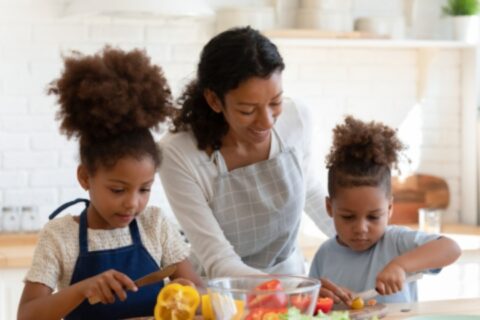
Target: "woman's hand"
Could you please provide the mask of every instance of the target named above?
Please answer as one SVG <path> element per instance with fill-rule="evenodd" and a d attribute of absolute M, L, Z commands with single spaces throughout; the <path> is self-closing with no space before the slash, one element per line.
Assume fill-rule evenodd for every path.
<path fill-rule="evenodd" d="M 397 263 L 393 260 L 377 275 L 376 282 L 376 290 L 382 295 L 388 295 L 393 294 L 402 290 L 406 277 L 406 273 L 404 269 Z"/>
<path fill-rule="evenodd" d="M 320 293 L 320 297 L 329 297 L 333 299 L 335 303 L 342 302 L 350 307 L 353 297 L 353 293 L 349 289 L 338 286 L 331 281 L 325 278 L 320 278 L 321 284 L 322 282 Z"/>
<path fill-rule="evenodd" d="M 115 302 L 115 294 L 123 302 L 127 297 L 126 290 L 137 291 L 138 289 L 134 282 L 125 274 L 115 270 L 111 269 L 96 276 L 85 279 L 79 283 L 80 289 L 85 298 L 93 299 L 104 304 L 110 303 L 110 304 Z"/>

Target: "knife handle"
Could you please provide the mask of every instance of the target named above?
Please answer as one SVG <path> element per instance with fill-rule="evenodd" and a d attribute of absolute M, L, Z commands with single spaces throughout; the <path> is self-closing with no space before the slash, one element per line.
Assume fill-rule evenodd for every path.
<path fill-rule="evenodd" d="M 89 301 L 90 305 L 93 305 L 99 303 L 101 301 L 99 297 L 95 295 L 93 296 L 92 296 L 88 298 L 88 303 Z"/>
<path fill-rule="evenodd" d="M 406 277 L 405 282 L 406 283 L 412 282 L 420 279 L 423 277 L 423 273 L 419 272 L 417 273 L 415 273 L 410 275 Z"/>

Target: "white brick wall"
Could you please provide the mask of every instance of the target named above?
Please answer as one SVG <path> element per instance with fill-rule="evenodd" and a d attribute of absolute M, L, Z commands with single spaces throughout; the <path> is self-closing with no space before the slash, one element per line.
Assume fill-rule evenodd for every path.
<path fill-rule="evenodd" d="M 15 11 L 13 3 L 19 0 L 2 0 L 0 19 L 0 203 L 12 205 L 32 204 L 39 206 L 43 220 L 60 203 L 85 194 L 76 183 L 76 142 L 68 142 L 58 132 L 58 123 L 53 119 L 56 109 L 53 98 L 45 95 L 47 83 L 59 75 L 62 67 L 61 54 L 73 49 L 92 54 L 107 43 L 127 49 L 138 47 L 145 48 L 153 61 L 163 67 L 175 95 L 194 73 L 200 49 L 214 33 L 213 22 L 206 20 L 133 21 L 109 19 L 91 19 L 73 20 L 42 17 L 14 20 L 5 10 Z M 417 53 L 415 48 L 396 48 L 324 47 L 316 45 L 279 45 L 287 65 L 284 78 L 284 86 L 287 93 L 303 98 L 313 108 L 317 129 L 319 151 L 324 154 L 330 143 L 330 132 L 335 122 L 341 121 L 343 114 L 350 113 L 365 119 L 378 119 L 395 126 L 403 125 L 415 102 L 417 79 Z M 423 123 L 418 128 L 425 138 L 420 141 L 414 140 L 422 152 L 418 170 L 448 178 L 452 193 L 452 203 L 448 216 L 448 220 L 456 220 L 460 207 L 460 79 L 459 68 L 461 55 L 454 49 L 441 50 L 432 70 L 439 73 L 433 75 L 427 89 L 427 98 L 421 107 Z M 152 199 L 153 204 L 165 203 L 158 181 Z M 25 0 L 22 11 L 28 10 L 30 1 Z M 26 16 L 35 16 L 35 12 L 25 12 Z"/>

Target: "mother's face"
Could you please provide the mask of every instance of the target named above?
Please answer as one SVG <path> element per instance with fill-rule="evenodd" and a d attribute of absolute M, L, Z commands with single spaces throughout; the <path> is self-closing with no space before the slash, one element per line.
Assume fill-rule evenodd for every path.
<path fill-rule="evenodd" d="M 228 91 L 224 97 L 224 104 L 221 103 L 220 99 L 210 92 L 210 99 L 207 95 L 207 100 L 214 111 L 223 113 L 226 121 L 229 126 L 229 130 L 225 138 L 232 138 L 236 141 L 251 144 L 256 144 L 264 142 L 270 138 L 271 130 L 277 118 L 282 113 L 282 73 L 279 71 L 274 73 L 268 78 L 253 77 L 243 82 L 235 89 Z"/>

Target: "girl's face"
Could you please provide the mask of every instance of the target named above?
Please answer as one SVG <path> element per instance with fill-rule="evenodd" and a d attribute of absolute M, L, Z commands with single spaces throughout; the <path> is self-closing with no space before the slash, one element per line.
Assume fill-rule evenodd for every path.
<path fill-rule="evenodd" d="M 337 233 L 337 239 L 340 244 L 348 247 L 355 251 L 363 251 L 368 249 L 376 243 L 383 235 L 387 226 L 389 218 L 392 212 L 392 198 L 387 197 L 384 190 L 378 187 L 364 186 L 359 187 L 339 188 L 335 197 L 326 199 L 327 210 L 329 214 L 333 219 Z"/>
<path fill-rule="evenodd" d="M 282 113 L 282 84 L 281 71 L 273 73 L 269 78 L 252 77 L 240 84 L 238 88 L 228 91 L 224 96 L 224 106 L 219 99 L 210 92 L 210 96 L 207 94 L 206 98 L 213 110 L 217 112 L 223 112 L 225 118 L 230 127 L 225 139 L 231 139 L 236 142 L 241 142 L 249 144 L 258 144 L 269 140 L 272 128 L 276 119 Z"/>
<path fill-rule="evenodd" d="M 114 167 L 110 168 L 99 166 L 93 175 L 89 174 L 84 166 L 80 165 L 78 169 L 78 178 L 83 188 L 88 190 L 91 203 L 88 209 L 88 224 L 90 228 L 97 229 L 111 229 L 124 227 L 129 225 L 132 220 L 146 207 L 149 199 L 151 186 L 154 180 L 155 172 L 155 166 L 153 161 L 150 157 L 146 156 L 139 160 L 129 156 L 118 160 Z"/>

